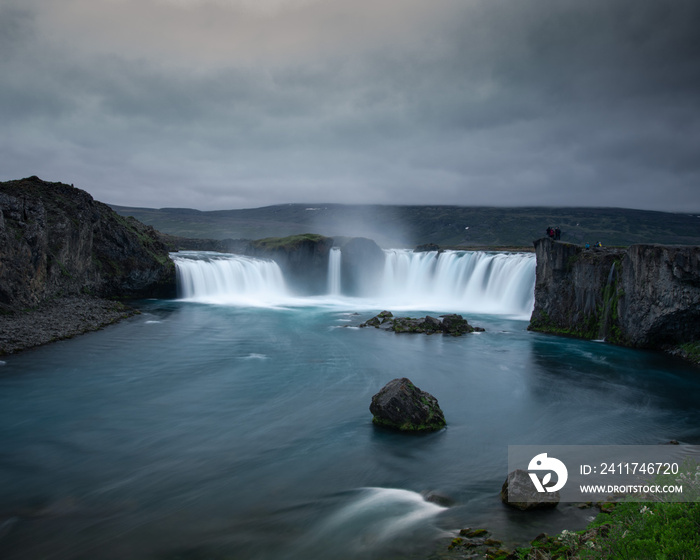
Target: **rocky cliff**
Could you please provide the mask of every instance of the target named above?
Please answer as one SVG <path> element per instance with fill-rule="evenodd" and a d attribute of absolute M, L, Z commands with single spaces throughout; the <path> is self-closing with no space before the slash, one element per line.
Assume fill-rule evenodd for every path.
<path fill-rule="evenodd" d="M 315 234 L 302 234 L 281 238 L 266 238 L 250 242 L 242 252 L 249 256 L 274 260 L 279 265 L 283 272 L 286 280 L 294 289 L 301 293 L 323 293 L 326 287 L 329 253 L 333 245 L 333 239 Z"/>
<path fill-rule="evenodd" d="M 222 241 L 239 252 L 254 257 L 271 259 L 278 263 L 282 270 L 288 283 L 299 293 L 316 294 L 325 293 L 327 289 L 329 254 L 332 247 L 339 247 L 342 252 L 341 272 L 343 293 L 347 295 L 361 295 L 379 281 L 384 266 L 385 254 L 372 239 L 356 237 L 327 237 L 316 234 L 302 234 L 281 238 L 268 238 L 247 242 L 240 240 L 241 245 L 237 247 L 233 246 L 233 240 Z"/>
<path fill-rule="evenodd" d="M 165 297 L 175 295 L 175 269 L 165 246 L 158 238 L 155 230 L 133 219 L 119 216 L 108 206 L 96 201 L 86 192 L 66 184 L 45 182 L 35 176 L 25 179 L 0 183 L 0 310 L 14 311 L 35 306 L 50 298 L 83 294 L 109 298 L 118 297 Z"/>
<path fill-rule="evenodd" d="M 372 239 L 360 237 L 335 238 L 335 246 L 340 248 L 342 256 L 341 265 L 342 290 L 344 294 L 354 296 L 361 296 L 371 293 L 376 293 L 376 286 L 380 284 L 385 265 L 386 256 L 384 252 Z"/>
<path fill-rule="evenodd" d="M 688 246 L 634 245 L 625 250 L 600 248 L 585 249 L 576 245 L 541 239 L 535 242 L 537 261 L 535 295 L 535 305 L 529 328 L 537 331 L 571 335 L 590 339 L 603 338 L 607 341 L 628 346 L 650 348 L 667 348 L 700 341 L 700 247 Z"/>

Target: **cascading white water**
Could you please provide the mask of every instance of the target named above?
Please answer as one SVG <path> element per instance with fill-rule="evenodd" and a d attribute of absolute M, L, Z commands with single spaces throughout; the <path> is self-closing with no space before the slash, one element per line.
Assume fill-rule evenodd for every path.
<path fill-rule="evenodd" d="M 178 289 L 180 297 L 187 300 L 209 303 L 254 305 L 268 305 L 276 303 L 280 298 L 287 296 L 287 290 L 281 270 L 275 261 L 256 259 L 240 255 L 205 252 L 184 251 L 170 254 L 177 267 Z"/>
<path fill-rule="evenodd" d="M 280 267 L 272 261 L 252 258 L 239 255 L 204 252 L 179 252 L 171 255 L 177 267 L 180 296 L 184 299 L 206 303 L 267 306 L 278 305 L 340 305 L 344 307 L 431 310 L 437 311 L 505 314 L 528 318 L 534 306 L 535 256 L 531 253 L 499 253 L 456 251 L 414 253 L 410 250 L 387 250 L 384 269 L 378 282 L 371 283 L 372 289 L 361 298 L 344 297 L 341 288 L 341 251 L 335 247 L 329 254 L 327 294 L 323 296 L 298 298 L 288 292 Z"/>
<path fill-rule="evenodd" d="M 535 257 L 533 253 L 498 253 L 455 251 L 415 253 L 409 250 L 388 250 L 386 254 L 385 267 L 381 289 L 383 297 L 397 305 L 419 303 L 418 307 L 426 308 L 426 304 L 439 309 L 459 309 L 477 312 L 522 315 L 529 315 L 534 305 Z"/>
<path fill-rule="evenodd" d="M 336 296 L 341 295 L 341 264 L 342 254 L 340 249 L 334 246 L 330 251 L 329 255 L 328 278 L 328 294 Z"/>

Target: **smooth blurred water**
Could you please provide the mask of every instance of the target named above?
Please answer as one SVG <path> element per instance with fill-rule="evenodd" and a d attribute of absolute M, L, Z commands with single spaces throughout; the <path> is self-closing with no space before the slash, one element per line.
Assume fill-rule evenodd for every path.
<path fill-rule="evenodd" d="M 180 297 L 185 301 L 211 304 L 265 307 L 297 307 L 320 306 L 332 308 L 390 308 L 394 310 L 445 310 L 449 312 L 489 313 L 529 319 L 534 305 L 535 255 L 531 253 L 508 253 L 469 251 L 415 252 L 404 249 L 385 250 L 385 263 L 379 276 L 369 263 L 358 263 L 356 272 L 364 286 L 361 297 L 351 296 L 342 284 L 341 271 L 342 251 L 333 247 L 329 253 L 325 293 L 300 295 L 287 287 L 281 268 L 273 260 L 258 259 L 235 254 L 188 251 L 171 253 L 177 267 Z"/>
<path fill-rule="evenodd" d="M 491 315 L 469 315 L 470 323 L 486 327 L 487 332 L 460 337 L 405 335 L 349 327 L 376 314 L 380 309 L 329 307 L 249 308 L 170 301 L 143 302 L 143 314 L 104 330 L 7 358 L 0 368 L 0 557 L 6 559 L 213 559 L 234 558 L 277 559 L 425 557 L 435 546 L 434 539 L 466 527 L 486 527 L 506 542 L 584 525 L 590 512 L 561 504 L 556 511 L 532 514 L 509 510 L 497 496 L 507 473 L 508 444 L 655 444 L 673 439 L 700 444 L 699 371 L 659 354 L 527 332 L 527 322 Z M 389 380 L 402 375 L 437 397 L 449 424 L 445 431 L 416 437 L 382 431 L 371 425 L 370 398 Z M 456 502 L 446 509 L 421 500 L 423 491 L 439 491 Z"/>

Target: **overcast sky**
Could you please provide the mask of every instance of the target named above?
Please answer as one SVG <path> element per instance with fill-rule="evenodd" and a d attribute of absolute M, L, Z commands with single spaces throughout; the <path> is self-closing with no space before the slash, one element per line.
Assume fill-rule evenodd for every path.
<path fill-rule="evenodd" d="M 610 206 L 700 212 L 700 0 L 0 0 L 0 181 L 36 175 L 46 180 L 73 183 L 104 202 L 134 206 L 227 209 L 291 202 L 414 204 Z"/>

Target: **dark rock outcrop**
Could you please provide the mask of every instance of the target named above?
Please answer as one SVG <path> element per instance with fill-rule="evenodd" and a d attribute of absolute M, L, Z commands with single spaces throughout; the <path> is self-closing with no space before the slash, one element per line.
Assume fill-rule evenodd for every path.
<path fill-rule="evenodd" d="M 484 332 L 483 328 L 470 325 L 467 320 L 460 315 L 454 314 L 442 315 L 440 319 L 431 316 L 427 316 L 422 318 L 400 317 L 394 317 L 392 313 L 388 311 L 382 311 L 378 315 L 359 325 L 361 328 L 368 327 L 373 327 L 398 333 L 412 333 L 435 334 L 439 333 L 454 336 L 475 332 Z"/>
<path fill-rule="evenodd" d="M 372 290 L 380 280 L 383 272 L 385 257 L 384 253 L 373 240 L 359 237 L 347 238 L 332 238 L 308 233 L 281 238 L 267 238 L 253 241 L 237 240 L 224 240 L 218 243 L 228 247 L 231 252 L 237 252 L 253 257 L 273 260 L 280 266 L 287 281 L 293 289 L 302 294 L 321 294 L 327 291 L 329 256 L 331 248 L 338 247 L 341 251 L 341 280 L 343 295 L 362 295 Z"/>
<path fill-rule="evenodd" d="M 423 252 L 439 252 L 437 253 L 443 252 L 439 245 L 432 243 L 425 244 L 419 245 L 414 248 L 414 253 Z"/>
<path fill-rule="evenodd" d="M 532 482 L 527 471 L 521 469 L 517 469 L 509 473 L 502 487 L 500 494 L 501 501 L 508 506 L 524 511 L 540 509 L 551 509 L 557 507 L 560 500 L 560 496 L 559 492 L 551 492 L 541 493 L 537 491 Z"/>
<path fill-rule="evenodd" d="M 340 248 L 342 257 L 341 264 L 341 280 L 344 294 L 352 296 L 362 296 L 376 291 L 376 286 L 380 283 L 384 270 L 386 257 L 384 251 L 371 239 L 359 237 L 337 239 L 335 245 Z"/>
<path fill-rule="evenodd" d="M 405 432 L 427 432 L 439 430 L 446 426 L 444 415 L 438 404 L 437 399 L 428 393 L 419 389 L 408 378 L 398 378 L 389 382 L 376 394 L 372 398 L 370 409 L 373 415 L 373 424 Z"/>
<path fill-rule="evenodd" d="M 682 246 L 634 245 L 625 250 L 600 248 L 585 249 L 579 246 L 541 239 L 535 242 L 537 260 L 535 304 L 529 328 L 536 331 L 570 335 L 590 339 L 598 338 L 626 346 L 653 348 L 664 348 L 700 340 L 700 247 Z"/>
<path fill-rule="evenodd" d="M 0 183 L 0 310 L 9 311 L 33 307 L 50 298 L 80 294 L 87 294 L 103 297 L 165 297 L 175 295 L 175 267 L 154 229 L 133 219 L 119 216 L 108 206 L 96 201 L 86 192 L 65 184 L 44 182 L 35 176 L 25 179 Z"/>
<path fill-rule="evenodd" d="M 286 280 L 298 293 L 323 293 L 327 286 L 327 277 L 329 254 L 330 250 L 333 246 L 333 239 L 315 234 L 302 234 L 281 238 L 268 238 L 252 241 L 244 251 L 246 255 L 254 257 L 273 260 L 279 265 L 283 272 Z"/>

